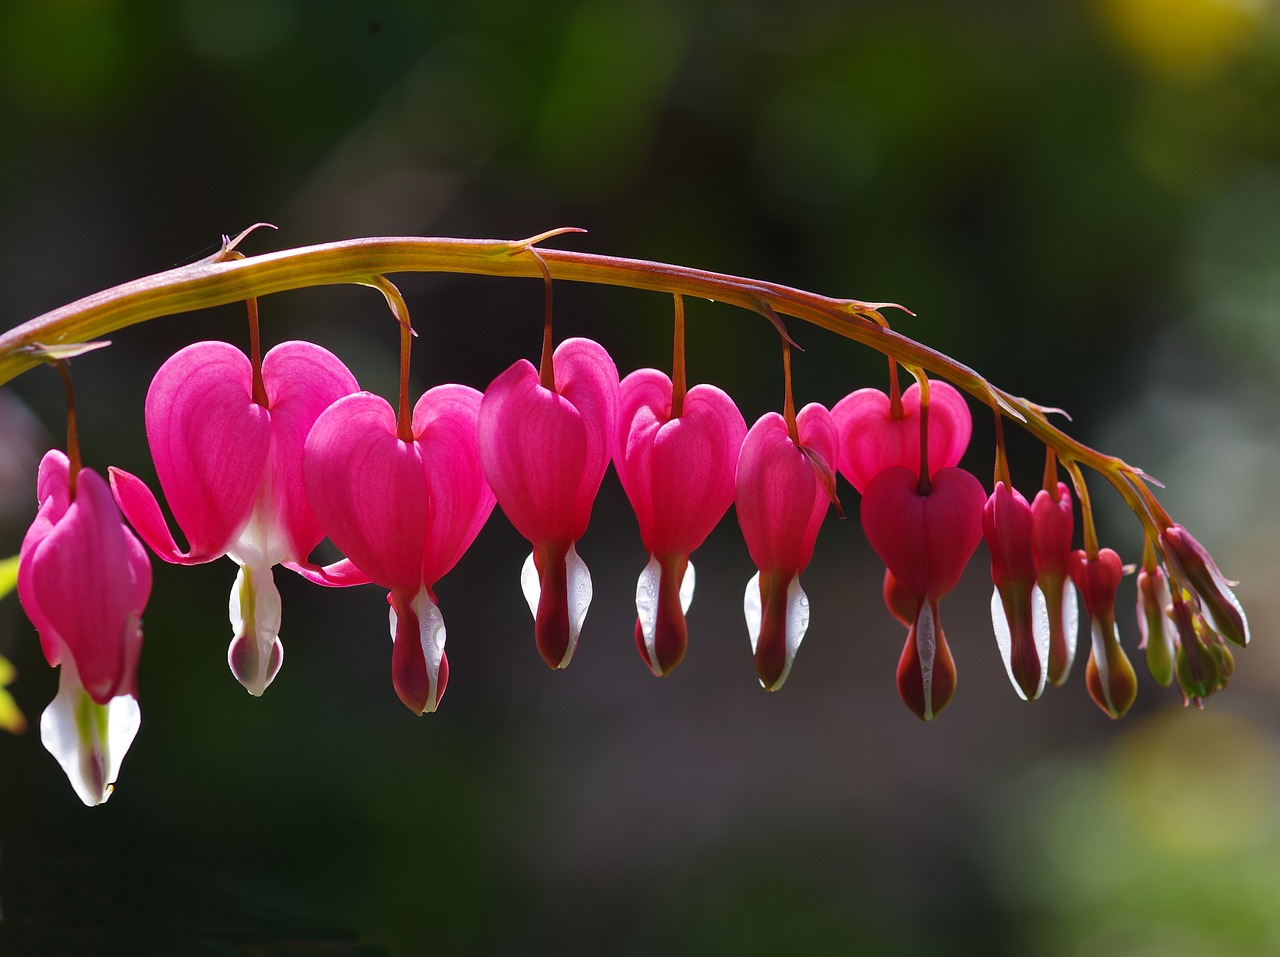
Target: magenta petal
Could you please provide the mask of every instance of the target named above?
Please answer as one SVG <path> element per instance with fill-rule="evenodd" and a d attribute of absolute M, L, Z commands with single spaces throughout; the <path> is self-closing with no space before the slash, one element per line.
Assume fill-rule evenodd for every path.
<path fill-rule="evenodd" d="M 262 375 L 267 394 L 273 443 L 271 454 L 272 469 L 270 514 L 289 541 L 279 552 L 295 559 L 304 558 L 325 535 L 309 505 L 305 492 L 302 470 L 303 449 L 309 431 L 320 414 L 336 400 L 360 390 L 355 378 L 341 361 L 330 352 L 310 342 L 289 341 L 272 348 L 262 360 Z"/>
<path fill-rule="evenodd" d="M 906 467 L 896 466 L 882 471 L 868 486 L 861 504 L 861 518 L 867 539 L 899 584 L 918 599 L 935 601 L 954 587 L 982 536 L 982 509 L 987 496 L 976 478 L 961 469 L 945 468 L 935 473 L 929 495 L 919 495 L 917 476 Z"/>
<path fill-rule="evenodd" d="M 50 666 L 57 666 L 61 663 L 62 644 L 53 627 L 39 606 L 32 581 L 35 564 L 32 559 L 37 548 L 63 517 L 69 505 L 69 462 L 65 454 L 58 450 L 50 450 L 45 454 L 38 468 L 37 489 L 38 513 L 25 535 L 21 546 L 17 587 L 20 603 L 39 634 L 43 651 Z"/>
<path fill-rule="evenodd" d="M 23 559 L 30 564 L 26 591 L 44 622 L 51 628 L 73 659 L 85 691 L 101 705 L 117 695 L 133 692 L 137 659 L 141 644 L 140 617 L 151 586 L 150 567 L 142 550 L 125 527 L 105 480 L 89 469 L 79 470 L 75 499 L 53 527 Z"/>
<path fill-rule="evenodd" d="M 451 570 L 474 540 L 492 512 L 496 499 L 484 477 L 477 445 L 477 420 L 482 397 L 478 391 L 465 386 L 449 384 L 431 389 L 420 398 L 414 408 L 412 426 L 421 457 L 429 505 L 429 532 L 422 558 L 421 579 L 429 588 Z"/>
<path fill-rule="evenodd" d="M 188 538 L 192 560 L 207 560 L 225 553 L 250 515 L 272 443 L 268 411 L 251 401 L 251 368 L 248 358 L 229 343 L 203 342 L 184 348 L 166 361 L 153 379 L 145 405 L 146 429 L 158 478 L 176 520 Z"/>
<path fill-rule="evenodd" d="M 570 338 L 555 349 L 554 358 L 556 391 L 573 405 L 581 415 L 586 434 L 587 444 L 584 471 L 578 484 L 578 499 L 587 502 L 583 514 L 579 516 L 584 528 L 589 519 L 590 507 L 610 462 L 613 438 L 617 420 L 619 375 L 613 360 L 599 343 L 584 338 Z"/>
<path fill-rule="evenodd" d="M 651 555 L 687 555 L 700 546 L 734 501 L 737 458 L 746 433 L 745 423 L 729 395 L 711 385 L 697 385 L 687 392 L 681 417 L 670 419 L 671 383 L 663 373 L 648 369 L 630 374 L 619 387 L 620 413 L 613 462 L 639 520 L 642 541 Z"/>
<path fill-rule="evenodd" d="M 902 395 L 902 418 L 891 419 L 889 397 L 877 389 L 861 389 L 840 400 L 831 411 L 840 437 L 839 471 L 860 492 L 865 493 L 867 485 L 881 471 L 892 466 L 903 466 L 918 474 L 920 466 L 920 400 L 918 383 L 913 383 Z M 931 475 L 941 468 L 957 465 L 967 447 L 972 427 L 970 414 L 963 395 L 950 384 L 940 380 L 930 380 L 930 400 L 928 448 Z"/>
<path fill-rule="evenodd" d="M 804 569 L 811 558 L 817 533 L 830 502 L 810 459 L 791 439 L 783 416 L 768 412 L 754 424 L 743 442 L 736 473 L 736 508 L 743 535 L 754 563 L 764 574 L 788 571 L 794 575 Z M 826 409 L 811 403 L 797 418 L 801 444 L 811 447 L 827 461 L 834 461 L 836 451 L 835 428 Z"/>
<path fill-rule="evenodd" d="M 311 506 L 329 537 L 360 571 L 385 588 L 415 594 L 421 585 L 421 568 L 427 533 L 428 505 L 422 462 L 416 444 L 397 439 L 395 414 L 387 401 L 364 391 L 338 400 L 318 418 L 307 439 L 304 457 L 304 479 Z"/>
<path fill-rule="evenodd" d="M 185 552 L 175 542 L 154 495 L 141 479 L 120 469 L 111 466 L 108 470 L 110 485 L 120 509 L 138 534 L 150 549 L 160 558 L 168 563 L 191 565 L 209 561 L 221 555 L 202 553 L 193 554 Z"/>

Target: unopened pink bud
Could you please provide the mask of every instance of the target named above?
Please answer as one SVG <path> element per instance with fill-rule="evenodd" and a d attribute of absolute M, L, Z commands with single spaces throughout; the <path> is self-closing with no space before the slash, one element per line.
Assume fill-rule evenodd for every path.
<path fill-rule="evenodd" d="M 1235 584 L 1224 577 L 1209 554 L 1198 541 L 1180 525 L 1171 525 L 1160 534 L 1160 542 L 1166 558 L 1172 567 L 1195 593 L 1213 630 L 1227 640 L 1241 647 L 1247 646 L 1250 639 L 1248 622 L 1243 609 L 1230 587 Z"/>

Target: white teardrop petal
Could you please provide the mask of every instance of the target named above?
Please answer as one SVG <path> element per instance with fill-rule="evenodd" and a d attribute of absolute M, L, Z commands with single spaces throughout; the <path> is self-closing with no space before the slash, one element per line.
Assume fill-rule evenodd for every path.
<path fill-rule="evenodd" d="M 916 649 L 921 665 L 923 699 L 925 709 L 924 720 L 931 720 L 934 715 L 932 708 L 932 679 L 937 647 L 936 629 L 931 603 L 923 602 L 915 626 L 914 632 Z"/>
<path fill-rule="evenodd" d="M 687 614 L 692 602 L 695 586 L 695 581 L 696 577 L 693 563 L 688 560 L 685 572 L 682 578 L 679 595 L 682 611 Z"/>
<path fill-rule="evenodd" d="M 110 797 L 124 756 L 140 728 L 140 710 L 137 700 L 131 695 L 118 695 L 105 705 L 95 703 L 83 688 L 73 668 L 63 665 L 57 695 L 41 715 L 41 739 L 44 746 L 58 761 L 80 799 L 88 806 L 102 804 Z"/>
<path fill-rule="evenodd" d="M 760 575 L 758 571 L 748 582 L 744 596 L 744 615 L 748 631 L 752 652 L 755 653 L 760 633 L 762 613 L 762 607 L 760 591 Z"/>
<path fill-rule="evenodd" d="M 540 582 L 532 551 L 525 561 L 522 567 L 520 580 L 521 588 L 532 615 L 536 618 L 540 594 Z"/>
<path fill-rule="evenodd" d="M 1040 668 L 1040 677 L 1034 698 L 1038 698 L 1043 693 L 1048 678 L 1050 641 L 1049 618 L 1046 600 L 1040 586 L 1034 585 L 1032 591 L 1032 615 L 1033 637 Z"/>
<path fill-rule="evenodd" d="M 645 639 L 651 661 L 654 657 L 652 644 L 656 628 L 656 623 L 661 567 L 655 557 L 651 555 L 649 560 L 638 579 L 636 589 L 636 608 L 642 634 Z"/>
<path fill-rule="evenodd" d="M 593 595 L 591 577 L 586 565 L 576 552 L 576 545 L 571 545 L 566 557 L 566 576 L 570 631 L 568 647 L 561 666 L 566 666 L 573 654 Z"/>
<path fill-rule="evenodd" d="M 1068 578 L 1064 583 L 1062 598 L 1064 621 L 1064 633 L 1066 648 L 1066 663 L 1068 670 L 1073 663 L 1077 648 L 1080 625 L 1079 605 L 1077 591 L 1072 581 Z"/>

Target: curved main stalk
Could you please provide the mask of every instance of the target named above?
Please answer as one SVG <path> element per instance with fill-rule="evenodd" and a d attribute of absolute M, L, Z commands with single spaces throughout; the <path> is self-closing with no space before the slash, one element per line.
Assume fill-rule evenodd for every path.
<path fill-rule="evenodd" d="M 980 402 L 1016 420 L 1065 461 L 1076 461 L 1103 474 L 1129 501 L 1136 497 L 1130 481 L 1143 473 L 1118 458 L 1106 456 L 1074 440 L 1048 422 L 1044 408 L 996 388 L 970 368 L 890 328 L 879 311 L 897 304 L 832 298 L 778 284 L 665 263 L 538 247 L 534 244 L 565 231 L 560 230 L 519 241 L 405 237 L 365 238 L 296 248 L 255 256 L 232 256 L 231 244 L 210 258 L 115 286 L 45 313 L 0 335 L 0 385 L 41 362 L 49 347 L 86 342 L 120 328 L 151 319 L 311 286 L 349 283 L 379 286 L 381 276 L 403 272 L 443 272 L 506 277 L 543 277 L 691 296 L 732 304 L 775 320 L 777 315 L 794 317 L 871 347 L 905 365 L 919 367 L 956 385 Z M 1136 510 L 1146 526 L 1145 510 Z"/>

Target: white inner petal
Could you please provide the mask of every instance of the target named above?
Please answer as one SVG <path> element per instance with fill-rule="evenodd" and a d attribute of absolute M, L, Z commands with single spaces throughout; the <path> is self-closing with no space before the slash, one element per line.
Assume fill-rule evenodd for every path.
<path fill-rule="evenodd" d="M 532 551 L 525 561 L 522 567 L 520 580 L 521 588 L 531 613 L 536 618 L 540 592 L 540 583 Z"/>
<path fill-rule="evenodd" d="M 1106 651 L 1101 623 L 1092 620 L 1091 628 L 1092 654 L 1096 667 L 1102 691 L 1109 711 L 1114 712 L 1114 707 L 1111 700 L 1111 691 L 1109 681 L 1109 663 Z"/>
<path fill-rule="evenodd" d="M 792 578 L 788 586 L 785 630 L 786 658 L 782 672 L 773 686 L 773 690 L 780 688 L 787 678 L 795 656 L 806 632 L 810 621 L 810 608 L 807 596 L 800 585 L 798 575 Z M 753 655 L 756 651 L 761 630 L 762 608 L 760 589 L 760 575 L 758 571 L 748 583 L 744 595 L 744 613 Z"/>
<path fill-rule="evenodd" d="M 1035 648 L 1040 667 L 1040 678 L 1032 699 L 1038 698 L 1043 691 L 1047 680 L 1049 644 L 1049 619 L 1044 595 L 1039 586 L 1032 586 L 1032 626 Z M 1011 630 L 999 589 L 994 587 L 991 602 L 991 616 L 997 644 L 1010 681 L 1020 698 L 1028 701 L 1026 694 L 1014 676 L 1012 662 L 1012 641 Z"/>
<path fill-rule="evenodd" d="M 63 665 L 58 694 L 41 715 L 41 740 L 46 749 L 56 758 L 80 799 L 89 807 L 104 803 L 111 795 L 122 761 L 140 726 L 140 709 L 133 695 L 116 696 L 104 706 L 95 703 L 81 685 L 73 666 Z"/>
<path fill-rule="evenodd" d="M 759 637 L 761 625 L 762 609 L 759 582 L 761 573 L 757 572 L 748 582 L 744 596 L 744 613 L 753 655 L 755 653 Z"/>
<path fill-rule="evenodd" d="M 933 717 L 932 704 L 932 676 L 937 646 L 935 626 L 931 603 L 926 601 L 922 604 L 915 628 L 915 641 L 921 667 L 923 697 L 926 721 Z"/>
<path fill-rule="evenodd" d="M 591 578 L 586 565 L 576 552 L 576 545 L 571 545 L 566 557 L 566 571 L 570 633 L 569 644 L 561 666 L 567 664 L 574 652 L 593 594 Z"/>
<path fill-rule="evenodd" d="M 274 583 L 273 570 L 269 564 L 259 564 L 251 567 L 241 563 L 230 594 L 229 605 L 229 616 L 233 633 L 232 652 L 235 646 L 235 639 L 246 636 L 256 644 L 255 674 L 241 674 L 232 666 L 233 672 L 252 696 L 261 696 L 277 674 L 283 657 L 283 646 L 278 637 L 282 620 L 282 605 L 278 590 Z"/>
<path fill-rule="evenodd" d="M 1067 654 L 1066 663 L 1068 670 L 1074 660 L 1077 648 L 1080 623 L 1079 607 L 1077 591 L 1072 581 L 1068 578 L 1064 583 L 1062 598 L 1064 621 L 1064 634 Z"/>
<path fill-rule="evenodd" d="M 661 575 L 661 566 L 657 559 L 651 554 L 649 561 L 638 578 L 636 590 L 636 607 L 642 633 L 650 647 L 655 634 Z M 690 560 L 686 566 L 679 590 L 679 597 L 682 611 L 687 613 L 692 601 L 695 585 L 695 573 L 693 564 Z"/>

